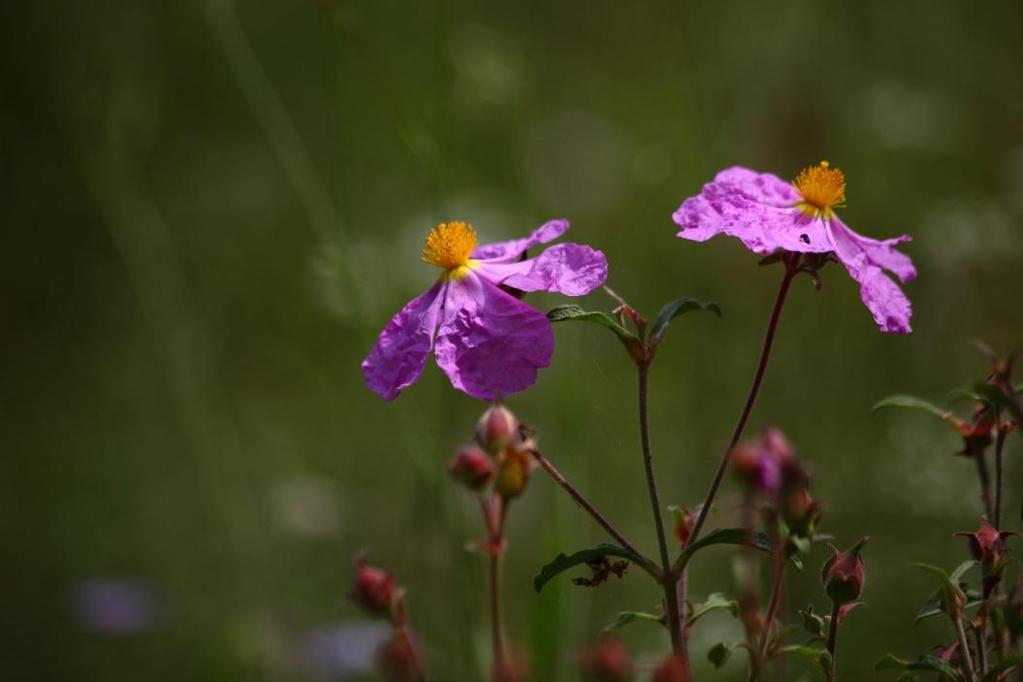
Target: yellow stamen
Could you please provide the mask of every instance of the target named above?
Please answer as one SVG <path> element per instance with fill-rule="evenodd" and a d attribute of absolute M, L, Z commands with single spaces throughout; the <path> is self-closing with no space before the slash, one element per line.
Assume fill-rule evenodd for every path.
<path fill-rule="evenodd" d="M 804 199 L 796 205 L 805 213 L 815 217 L 831 218 L 834 208 L 843 206 L 845 201 L 845 178 L 841 170 L 837 168 L 831 168 L 828 161 L 821 161 L 819 165 L 806 168 L 800 172 L 793 184 Z"/>
<path fill-rule="evenodd" d="M 425 239 L 425 246 L 422 253 L 422 259 L 426 262 L 437 266 L 456 275 L 464 268 L 471 267 L 470 257 L 477 244 L 477 236 L 475 231 L 469 224 L 459 221 L 438 224 Z"/>

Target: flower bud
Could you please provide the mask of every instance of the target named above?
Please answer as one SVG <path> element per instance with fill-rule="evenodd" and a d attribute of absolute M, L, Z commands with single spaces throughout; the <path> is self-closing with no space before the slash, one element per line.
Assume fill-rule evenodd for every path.
<path fill-rule="evenodd" d="M 504 500 L 510 500 L 520 495 L 525 489 L 531 470 L 531 461 L 528 453 L 515 450 L 508 450 L 501 459 L 498 468 L 494 482 L 494 489 Z"/>
<path fill-rule="evenodd" d="M 672 514 L 673 524 L 673 532 L 678 542 L 684 547 L 688 541 L 696 520 L 695 514 L 690 510 L 685 507 L 668 507 Z"/>
<path fill-rule="evenodd" d="M 957 533 L 957 535 L 966 537 L 970 546 L 971 553 L 976 560 L 980 562 L 982 571 L 985 581 L 985 590 L 991 589 L 996 583 L 1000 581 L 1005 567 L 1004 558 L 1008 550 L 1006 540 L 1011 537 L 1019 534 L 1008 531 L 999 531 L 986 520 L 982 519 L 980 528 L 972 533 Z"/>
<path fill-rule="evenodd" d="M 582 650 L 579 654 L 579 674 L 585 682 L 627 682 L 632 679 L 633 672 L 632 665 L 632 657 L 622 641 L 616 637 L 605 637 L 597 643 Z"/>
<path fill-rule="evenodd" d="M 398 590 L 392 575 L 381 569 L 368 565 L 361 554 L 356 560 L 356 572 L 354 586 L 349 596 L 352 602 L 369 615 L 376 617 L 389 617 L 394 606 L 398 598 Z"/>
<path fill-rule="evenodd" d="M 772 453 L 766 448 L 760 440 L 751 440 L 739 444 L 733 452 L 731 458 L 733 471 L 742 484 L 751 491 L 767 494 L 772 494 L 777 491 L 781 484 L 781 468 L 779 463 Z"/>
<path fill-rule="evenodd" d="M 482 489 L 489 481 L 494 472 L 494 465 L 492 459 L 478 447 L 472 446 L 466 446 L 458 451 L 448 464 L 448 471 L 454 479 L 474 491 Z"/>
<path fill-rule="evenodd" d="M 795 452 L 793 446 L 781 430 L 775 427 L 768 427 L 763 434 L 763 443 L 766 448 L 783 467 L 795 461 Z"/>
<path fill-rule="evenodd" d="M 651 678 L 652 682 L 689 682 L 689 679 L 684 662 L 677 656 L 673 655 L 660 663 L 654 670 Z"/>
<path fill-rule="evenodd" d="M 382 678 L 391 682 L 418 682 L 422 677 L 414 644 L 404 628 L 400 628 L 395 630 L 391 638 L 382 644 L 377 652 L 377 666 Z"/>
<path fill-rule="evenodd" d="M 862 593 L 865 581 L 864 566 L 860 553 L 869 538 L 863 537 L 848 550 L 843 553 L 833 546 L 829 545 L 832 555 L 823 566 L 822 577 L 827 594 L 834 604 L 841 605 L 856 601 Z"/>
<path fill-rule="evenodd" d="M 478 421 L 475 435 L 477 443 L 486 451 L 492 455 L 496 455 L 517 439 L 519 427 L 519 422 L 513 413 L 503 405 L 495 404 L 486 410 Z"/>

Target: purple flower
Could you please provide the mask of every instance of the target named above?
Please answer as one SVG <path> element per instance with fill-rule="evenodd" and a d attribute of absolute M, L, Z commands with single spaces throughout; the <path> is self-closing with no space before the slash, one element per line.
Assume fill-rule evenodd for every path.
<path fill-rule="evenodd" d="M 861 298 L 883 332 L 910 333 L 911 304 L 900 288 L 884 271 L 888 270 L 904 283 L 917 275 L 910 258 L 894 249 L 897 245 L 910 240 L 909 235 L 880 241 L 864 237 L 852 231 L 835 214 L 834 209 L 845 204 L 845 179 L 841 171 L 823 161 L 818 165 L 803 170 L 792 185 L 769 173 L 759 174 L 746 168 L 734 167 L 720 172 L 711 183 L 706 184 L 699 195 L 685 200 L 672 217 L 681 228 L 677 237 L 702 242 L 721 232 L 738 238 L 753 252 L 764 254 L 780 249 L 791 252 L 834 255 L 860 286 Z"/>
<path fill-rule="evenodd" d="M 546 316 L 503 290 L 500 285 L 522 291 L 557 291 L 570 296 L 582 296 L 606 281 L 607 263 L 603 253 L 584 245 L 565 243 L 551 247 L 534 258 L 523 259 L 528 248 L 557 239 L 570 227 L 567 220 L 553 220 L 541 226 L 527 238 L 479 246 L 474 229 L 464 222 L 440 223 L 427 237 L 422 259 L 443 269 L 443 274 L 427 292 L 409 302 L 386 326 L 361 366 L 368 386 L 386 400 L 391 400 L 420 377 L 430 351 L 456 388 L 476 398 L 491 400 L 522 390 L 534 383 L 538 369 L 549 365 L 554 348 L 553 334 Z"/>

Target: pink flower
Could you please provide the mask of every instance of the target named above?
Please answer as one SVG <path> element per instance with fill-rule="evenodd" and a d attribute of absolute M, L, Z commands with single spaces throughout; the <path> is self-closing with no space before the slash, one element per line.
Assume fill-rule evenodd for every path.
<path fill-rule="evenodd" d="M 368 386 L 386 400 L 391 400 L 420 377 L 431 351 L 455 388 L 480 399 L 491 400 L 523 390 L 535 382 L 538 369 L 549 365 L 555 341 L 545 314 L 521 302 L 501 286 L 522 291 L 555 291 L 571 296 L 582 296 L 606 281 L 607 263 L 603 253 L 584 245 L 565 243 L 553 246 L 533 258 L 523 259 L 528 248 L 555 240 L 569 228 L 568 220 L 553 220 L 541 226 L 527 238 L 479 246 L 474 229 L 464 222 L 440 223 L 427 237 L 422 260 L 444 269 L 439 279 L 427 292 L 412 300 L 390 321 L 363 362 L 363 373 Z"/>
<path fill-rule="evenodd" d="M 833 254 L 860 286 L 861 298 L 883 332 L 910 333 L 911 304 L 900 288 L 884 271 L 890 271 L 903 283 L 917 276 L 910 258 L 896 250 L 897 245 L 910 240 L 909 235 L 878 241 L 856 234 L 840 220 L 834 210 L 845 203 L 845 179 L 841 171 L 822 161 L 819 165 L 807 168 L 791 184 L 770 173 L 759 174 L 743 167 L 733 167 L 720 172 L 711 183 L 706 184 L 699 195 L 686 199 L 672 217 L 681 228 L 678 237 L 695 241 L 704 241 L 720 233 L 739 238 L 749 250 L 766 255 L 779 249 L 795 253 Z"/>

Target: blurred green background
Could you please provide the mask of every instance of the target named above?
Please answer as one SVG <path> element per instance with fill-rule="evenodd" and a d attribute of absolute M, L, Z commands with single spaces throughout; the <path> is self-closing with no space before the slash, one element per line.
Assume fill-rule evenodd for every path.
<path fill-rule="evenodd" d="M 475 680 L 486 667 L 485 563 L 464 546 L 481 534 L 474 504 L 446 476 L 445 461 L 469 437 L 481 404 L 454 391 L 432 361 L 420 382 L 388 405 L 365 388 L 358 365 L 387 318 L 438 275 L 418 259 L 423 236 L 440 219 L 468 219 L 487 241 L 520 236 L 551 217 L 571 218 L 569 239 L 595 245 L 611 259 L 609 284 L 648 314 L 679 294 L 718 300 L 725 316 L 687 316 L 671 327 L 652 374 L 653 442 L 665 505 L 699 501 L 744 397 L 779 274 L 729 239 L 696 245 L 676 240 L 670 213 L 723 166 L 740 164 L 788 177 L 826 157 L 848 177 L 847 224 L 872 237 L 909 233 L 920 277 L 905 288 L 915 307 L 912 336 L 880 335 L 845 272 L 830 266 L 821 293 L 801 279 L 792 294 L 749 434 L 771 423 L 784 428 L 815 471 L 815 491 L 827 502 L 823 527 L 843 546 L 869 533 L 867 602 L 842 631 L 840 680 L 872 679 L 872 663 L 886 651 L 914 655 L 951 638 L 942 622 L 911 622 L 931 586 L 907 566 L 913 560 L 954 566 L 966 553 L 952 532 L 974 528 L 979 512 L 975 474 L 951 431 L 912 413 L 869 414 L 874 400 L 897 391 L 932 397 L 986 374 L 976 337 L 1006 351 L 1023 345 L 1020 266 L 1023 249 L 1023 5 L 1017 2 L 946 3 L 423 2 L 302 0 L 72 3 L 45 0 L 4 4 L 1 120 L 4 223 L 2 400 L 3 678 L 10 680 L 357 680 L 377 632 L 344 600 L 358 548 L 399 576 L 436 680 Z M 553 366 L 509 405 L 540 430 L 542 448 L 636 543 L 654 552 L 638 446 L 634 371 L 614 337 L 585 325 L 562 325 Z M 511 517 L 506 600 L 510 640 L 531 658 L 535 680 L 574 680 L 574 653 L 621 609 L 653 607 L 658 594 L 637 574 L 593 591 L 559 580 L 536 596 L 530 577 L 552 555 L 603 540 L 598 528 L 539 472 Z M 743 679 L 741 655 L 722 672 L 707 668 L 705 650 L 740 631 L 733 620 L 717 614 L 693 634 L 700 679 Z M 693 596 L 731 589 L 730 551 L 704 553 L 691 570 Z M 820 547 L 789 590 L 789 613 L 820 597 Z M 666 637 L 641 623 L 625 634 L 644 665 L 664 650 Z M 1019 530 L 1021 450 L 1010 440 L 1007 513 Z M 727 483 L 714 524 L 734 517 L 735 487 Z M 596 292 L 583 304 L 608 309 L 610 300 Z M 789 679 L 816 679 L 796 661 Z M 562 299 L 538 295 L 528 300 L 546 309 Z"/>

